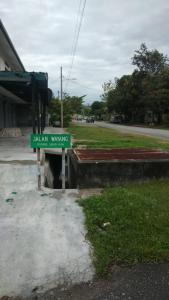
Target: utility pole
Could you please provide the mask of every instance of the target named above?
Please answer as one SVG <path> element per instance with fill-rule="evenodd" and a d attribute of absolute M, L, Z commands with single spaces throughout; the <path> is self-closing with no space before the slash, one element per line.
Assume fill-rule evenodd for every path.
<path fill-rule="evenodd" d="M 60 72 L 60 92 L 61 108 L 61 128 L 65 127 L 64 126 L 63 117 L 63 78 L 62 71 L 62 67 L 61 65 Z M 62 189 L 65 190 L 65 150 L 66 149 L 62 148 Z"/>

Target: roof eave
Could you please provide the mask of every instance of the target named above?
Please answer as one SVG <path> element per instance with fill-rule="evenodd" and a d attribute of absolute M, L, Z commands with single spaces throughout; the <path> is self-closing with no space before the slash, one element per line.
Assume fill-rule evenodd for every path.
<path fill-rule="evenodd" d="M 19 64 L 22 69 L 22 71 L 26 72 L 25 71 L 25 69 L 22 63 L 16 50 L 15 49 L 15 48 L 5 28 L 0 18 L 0 28 L 5 36 L 15 56 L 16 57 Z"/>

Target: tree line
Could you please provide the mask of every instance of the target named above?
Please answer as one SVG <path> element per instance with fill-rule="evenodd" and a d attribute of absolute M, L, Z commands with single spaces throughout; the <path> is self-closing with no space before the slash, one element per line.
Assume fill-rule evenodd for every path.
<path fill-rule="evenodd" d="M 106 109 L 108 115 L 117 114 L 123 116 L 124 122 L 137 123 L 156 123 L 169 122 L 169 70 L 168 57 L 157 50 L 148 50 L 147 46 L 143 43 L 138 51 L 137 49 L 132 59 L 132 64 L 136 66 L 136 68 L 131 75 L 124 75 L 120 78 L 116 78 L 114 83 L 111 81 L 104 83 L 103 88 L 104 92 L 102 96 L 102 102 L 105 103 Z"/>
<path fill-rule="evenodd" d="M 65 93 L 64 92 L 63 107 L 63 121 L 64 127 L 70 126 L 69 125 L 70 123 L 74 114 L 81 114 L 83 110 L 83 104 L 85 95 L 79 97 L 77 96 L 71 96 Z M 54 95 L 50 104 L 49 110 L 50 118 L 50 124 L 54 126 L 59 126 L 61 123 L 61 101 L 58 97 L 54 97 Z"/>
<path fill-rule="evenodd" d="M 64 112 L 64 126 L 68 126 L 71 120 L 73 115 L 94 116 L 96 120 L 110 120 L 112 116 L 121 116 L 121 121 L 125 123 L 152 123 L 154 124 L 169 123 L 169 60 L 167 56 L 157 50 L 149 50 L 146 45 L 147 44 L 142 43 L 139 49 L 134 51 L 134 55 L 132 58 L 132 64 L 136 67 L 131 75 L 124 75 L 120 78 L 116 78 L 103 84 L 103 93 L 101 96 L 101 101 L 95 101 L 90 105 L 85 105 L 84 102 L 85 95 L 79 97 L 66 94 L 64 94 L 63 108 Z M 53 98 L 50 105 L 50 122 L 53 124 L 60 121 L 61 102 L 58 97 Z"/>

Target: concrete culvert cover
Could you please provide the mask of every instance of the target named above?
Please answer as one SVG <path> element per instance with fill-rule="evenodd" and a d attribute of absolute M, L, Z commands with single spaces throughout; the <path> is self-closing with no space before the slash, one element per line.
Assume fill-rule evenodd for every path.
<path fill-rule="evenodd" d="M 32 165 L 28 166 L 16 164 L 0 164 L 0 176 L 1 180 L 0 195 L 1 206 L 0 209 L 0 224 L 1 228 L 0 235 L 0 286 L 0 297 L 5 296 L 28 295 L 35 292 L 41 292 L 50 289 L 59 285 L 67 285 L 84 281 L 88 281 L 92 279 L 94 272 L 90 255 L 90 245 L 85 239 L 86 233 L 84 225 L 84 216 L 81 208 L 75 201 L 77 198 L 77 190 L 68 190 L 65 192 L 53 190 L 45 189 L 41 192 L 36 191 L 36 165 Z"/>

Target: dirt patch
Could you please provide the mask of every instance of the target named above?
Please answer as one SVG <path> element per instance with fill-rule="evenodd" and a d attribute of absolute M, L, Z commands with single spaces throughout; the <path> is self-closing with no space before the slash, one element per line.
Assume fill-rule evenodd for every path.
<path fill-rule="evenodd" d="M 84 199 L 88 197 L 97 195 L 101 195 L 101 194 L 103 190 L 104 189 L 98 188 L 94 188 L 96 189 L 83 189 L 79 190 L 79 195 L 81 199 Z"/>

